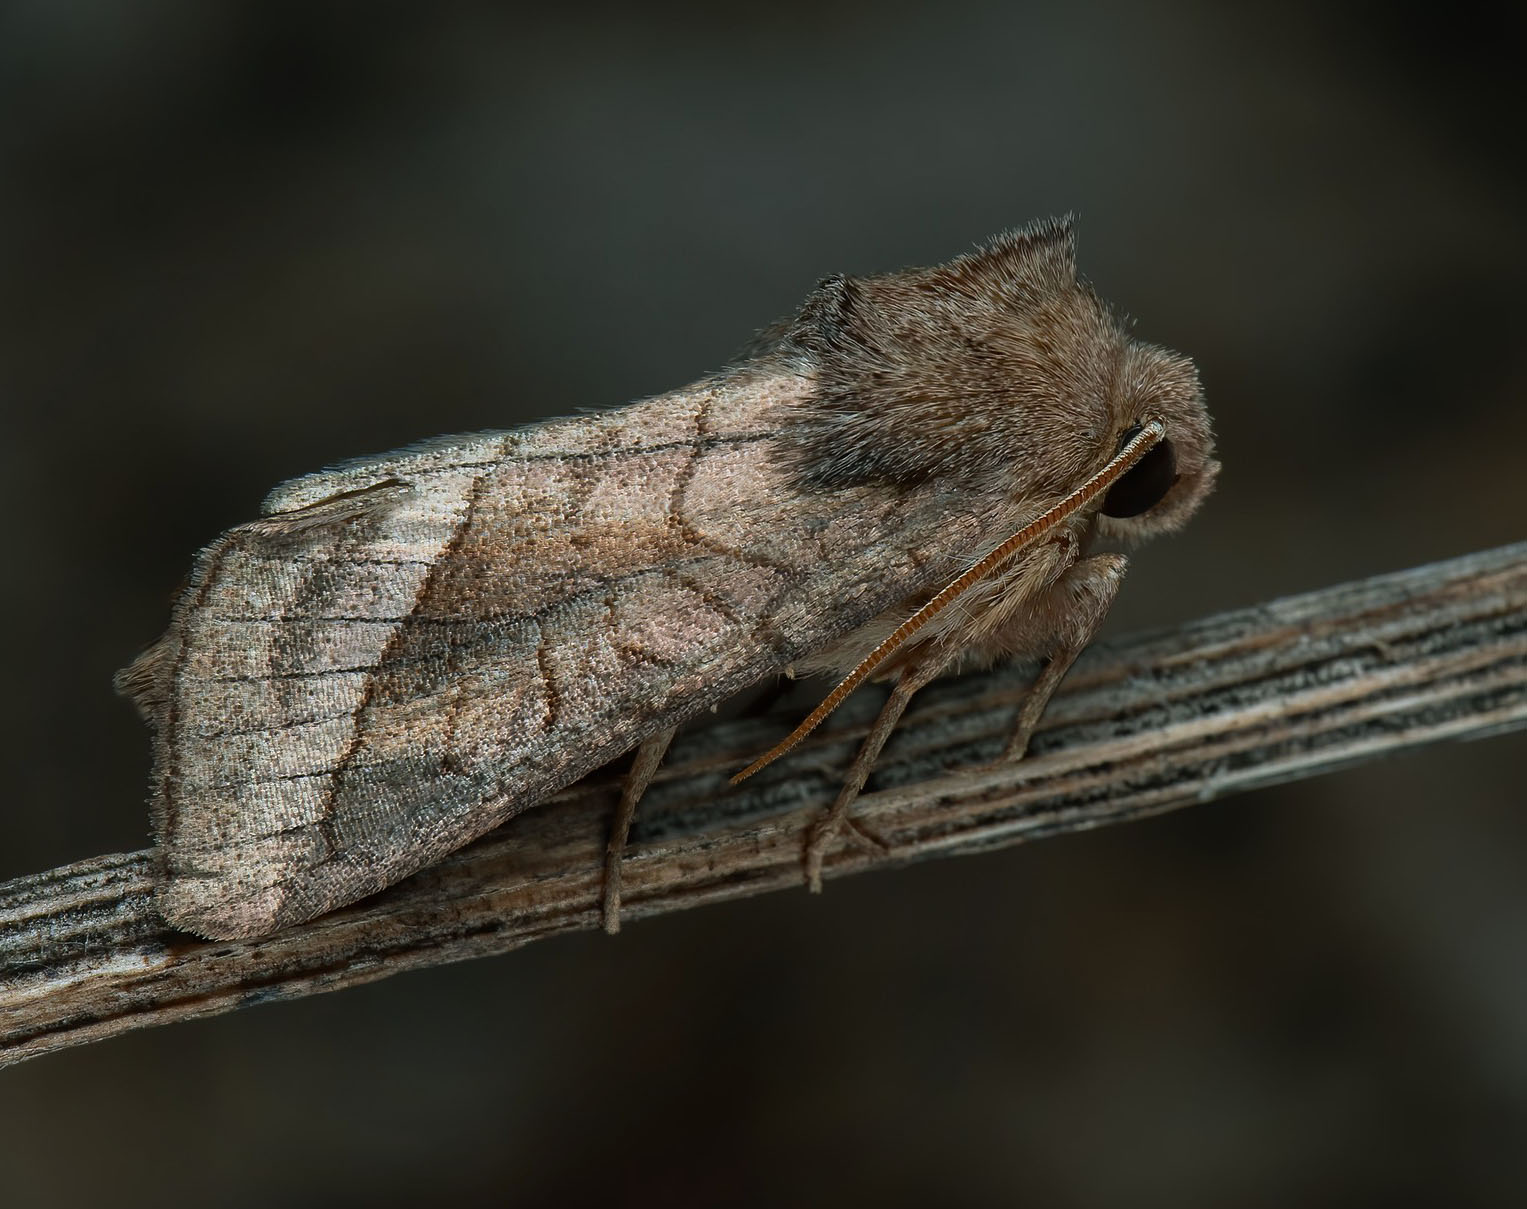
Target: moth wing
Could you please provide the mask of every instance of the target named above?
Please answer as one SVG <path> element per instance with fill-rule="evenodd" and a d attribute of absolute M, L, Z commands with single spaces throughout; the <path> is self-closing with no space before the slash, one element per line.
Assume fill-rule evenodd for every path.
<path fill-rule="evenodd" d="M 266 518 L 227 533 L 201 555 L 165 639 L 121 679 L 157 721 L 155 815 L 166 879 L 159 905 L 172 924 L 220 939 L 258 935 L 354 901 L 412 873 L 642 741 L 843 635 L 938 578 L 977 535 L 975 509 L 955 510 L 933 490 L 806 492 L 774 454 L 775 426 L 796 385 L 738 387 L 724 381 L 612 412 L 519 431 L 446 440 L 293 482 L 273 493 Z"/>

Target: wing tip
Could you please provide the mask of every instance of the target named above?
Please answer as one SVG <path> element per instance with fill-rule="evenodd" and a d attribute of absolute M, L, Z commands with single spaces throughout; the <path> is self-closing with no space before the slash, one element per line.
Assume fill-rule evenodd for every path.
<path fill-rule="evenodd" d="M 250 893 L 231 887 L 223 879 L 200 877 L 172 876 L 158 887 L 155 897 L 155 905 L 161 916 L 173 927 L 206 940 L 249 940 L 268 935 L 291 921 L 281 918 L 286 893 L 275 885 Z"/>
<path fill-rule="evenodd" d="M 117 694 L 130 700 L 143 719 L 151 725 L 155 725 L 168 698 L 170 675 L 170 664 L 173 658 L 173 645 L 170 634 L 166 634 L 145 650 L 131 663 L 117 672 L 113 678 L 113 686 Z"/>

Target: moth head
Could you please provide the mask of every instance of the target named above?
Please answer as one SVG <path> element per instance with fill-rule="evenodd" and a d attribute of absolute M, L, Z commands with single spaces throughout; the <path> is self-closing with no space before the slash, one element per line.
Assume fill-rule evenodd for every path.
<path fill-rule="evenodd" d="M 1151 418 L 1160 419 L 1167 435 L 1106 492 L 1098 513 L 1098 530 L 1103 536 L 1131 540 L 1141 539 L 1181 528 L 1212 489 L 1218 473 L 1210 424 L 1196 370 L 1191 360 L 1157 347 L 1132 341 L 1124 349 L 1113 402 L 1117 426 L 1115 449 L 1120 448 Z"/>

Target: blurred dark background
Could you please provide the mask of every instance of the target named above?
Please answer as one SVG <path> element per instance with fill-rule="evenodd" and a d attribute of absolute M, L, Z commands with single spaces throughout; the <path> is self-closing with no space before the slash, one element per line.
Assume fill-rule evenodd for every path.
<path fill-rule="evenodd" d="M 1222 488 L 1185 533 L 1141 550 L 1108 629 L 1154 626 L 1526 537 L 1527 221 L 1519 26 L 1504 8 L 1359 6 L 770 4 L 725 15 L 706 5 L 532 13 L 492 6 L 300 3 L 35 3 L 0 9 L 0 483 L 6 520 L 3 878 L 147 842 L 148 737 L 109 676 L 159 633 L 192 553 L 288 476 L 432 435 L 611 405 L 680 385 L 719 365 L 825 275 L 941 261 L 1010 224 L 1075 209 L 1083 271 L 1150 338 L 1196 357 L 1221 439 Z M 1453 745 L 1123 828 L 719 907 L 328 996 L 132 1035 L 0 1073 L 0 1198 L 8 1204 L 335 1203 L 840 1203 L 1068 1206 L 1522 1204 L 1527 1193 L 1527 740 Z"/>

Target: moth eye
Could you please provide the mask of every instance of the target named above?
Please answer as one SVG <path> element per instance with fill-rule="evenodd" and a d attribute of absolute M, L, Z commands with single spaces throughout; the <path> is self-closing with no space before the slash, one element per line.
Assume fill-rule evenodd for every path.
<path fill-rule="evenodd" d="M 1101 510 L 1103 514 L 1115 518 L 1135 517 L 1147 511 L 1160 501 L 1178 479 L 1174 449 L 1169 439 L 1162 439 L 1113 485 L 1105 496 Z M 1139 431 L 1138 426 L 1125 434 L 1125 444 Z"/>

